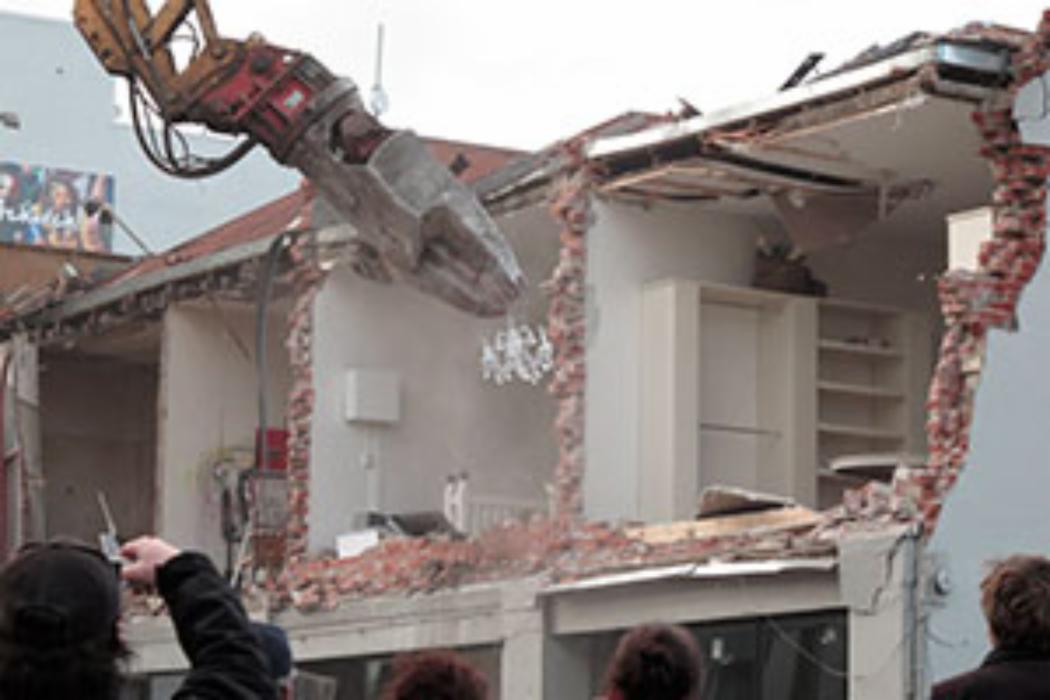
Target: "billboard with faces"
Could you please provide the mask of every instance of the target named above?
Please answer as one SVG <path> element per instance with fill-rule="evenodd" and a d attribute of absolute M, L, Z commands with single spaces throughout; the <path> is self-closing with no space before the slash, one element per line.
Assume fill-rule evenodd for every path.
<path fill-rule="evenodd" d="M 110 175 L 0 161 L 0 241 L 45 247 L 103 252 L 112 250 L 112 232 L 104 208 L 86 205 L 90 202 L 114 204 L 114 178 Z"/>

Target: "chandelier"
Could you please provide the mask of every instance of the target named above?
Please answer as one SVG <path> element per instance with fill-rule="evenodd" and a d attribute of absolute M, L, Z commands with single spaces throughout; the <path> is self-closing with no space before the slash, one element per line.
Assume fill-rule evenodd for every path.
<path fill-rule="evenodd" d="M 534 328 L 526 324 L 515 325 L 513 320 L 508 318 L 506 329 L 499 330 L 492 339 L 483 339 L 481 353 L 481 368 L 483 381 L 491 381 L 501 386 L 516 379 L 534 385 L 538 384 L 553 367 L 553 347 L 544 328 L 538 325 Z"/>

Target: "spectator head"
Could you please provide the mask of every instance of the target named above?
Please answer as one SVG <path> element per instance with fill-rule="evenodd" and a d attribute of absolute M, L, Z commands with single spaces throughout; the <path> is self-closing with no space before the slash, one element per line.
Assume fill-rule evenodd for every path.
<path fill-rule="evenodd" d="M 119 637 L 117 624 L 120 614 L 120 586 L 116 569 L 100 552 L 86 545 L 69 541 L 54 541 L 25 547 L 0 572 L 0 696 L 6 700 L 66 698 L 76 697 L 105 698 L 115 697 L 120 681 L 120 665 L 129 653 Z"/>
<path fill-rule="evenodd" d="M 269 668 L 271 676 L 280 689 L 284 690 L 290 688 L 293 680 L 293 659 L 287 635 L 282 628 L 272 624 L 257 622 L 252 622 L 252 628 L 258 638 Z"/>
<path fill-rule="evenodd" d="M 488 700 L 488 684 L 485 678 L 462 657 L 452 652 L 438 651 L 403 656 L 395 660 L 393 677 L 387 687 L 383 700 Z"/>
<path fill-rule="evenodd" d="M 988 624 L 993 645 L 999 648 L 1028 650 L 1050 653 L 1050 559 L 1041 556 L 1025 555 L 1015 555 L 994 564 L 981 583 L 981 597 L 982 609 Z"/>
<path fill-rule="evenodd" d="M 626 633 L 619 643 L 608 672 L 606 684 L 609 700 L 698 700 L 701 680 L 701 658 L 698 646 L 693 635 L 681 627 L 670 625 L 643 625 L 635 628 Z"/>

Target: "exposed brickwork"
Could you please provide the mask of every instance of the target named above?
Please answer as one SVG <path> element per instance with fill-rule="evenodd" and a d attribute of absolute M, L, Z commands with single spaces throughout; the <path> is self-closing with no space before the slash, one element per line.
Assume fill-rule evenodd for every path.
<path fill-rule="evenodd" d="M 289 565 L 302 560 L 307 554 L 309 527 L 310 464 L 311 430 L 315 394 L 313 378 L 313 306 L 325 275 L 307 258 L 301 241 L 292 246 L 291 253 L 297 262 L 294 274 L 295 298 L 289 313 L 286 346 L 288 352 L 292 383 L 287 402 L 288 444 L 289 517 L 286 533 L 286 560 Z"/>
<path fill-rule="evenodd" d="M 558 403 L 555 431 L 559 452 L 559 459 L 554 471 L 554 508 L 556 517 L 563 521 L 576 521 L 583 517 L 582 484 L 585 466 L 584 437 L 585 406 L 586 278 L 586 235 L 592 219 L 588 170 L 584 165 L 581 140 L 567 143 L 565 150 L 572 164 L 554 191 L 550 207 L 551 214 L 561 226 L 559 259 L 552 276 L 544 285 L 551 298 L 548 316 L 548 334 L 555 349 L 554 373 L 548 389 Z"/>
<path fill-rule="evenodd" d="M 933 533 L 944 499 L 967 461 L 975 395 L 984 359 L 987 333 L 990 328 L 1014 328 L 1016 308 L 1022 291 L 1034 275 L 1043 256 L 1045 242 L 1047 177 L 1050 173 L 1050 148 L 1024 145 L 1012 114 L 1014 98 L 1024 84 L 1050 68 L 1046 50 L 1050 43 L 1050 12 L 1045 13 L 1038 30 L 1012 58 L 1016 81 L 996 103 L 974 113 L 973 119 L 985 142 L 981 152 L 992 168 L 995 184 L 992 201 L 994 216 L 994 238 L 982 246 L 978 273 L 950 272 L 940 279 L 939 290 L 945 329 L 927 403 L 927 431 L 929 458 L 927 469 L 898 484 L 898 491 L 910 490 L 917 497 L 927 534 Z"/>

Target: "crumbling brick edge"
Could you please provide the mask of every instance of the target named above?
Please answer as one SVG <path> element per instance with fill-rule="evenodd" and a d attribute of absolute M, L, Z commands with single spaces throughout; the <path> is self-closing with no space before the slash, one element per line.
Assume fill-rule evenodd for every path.
<path fill-rule="evenodd" d="M 925 468 L 902 477 L 893 488 L 917 506 L 926 537 L 933 534 L 943 505 L 967 461 L 976 394 L 984 361 L 988 330 L 994 328 L 1015 330 L 1017 306 L 1024 288 L 1032 279 L 1042 259 L 1045 246 L 1047 178 L 1050 173 L 1050 147 L 1024 144 L 1012 111 L 1017 93 L 1028 83 L 1050 69 L 1050 10 L 1046 11 L 1034 36 L 1011 58 L 1015 81 L 994 100 L 975 111 L 972 117 L 984 141 L 981 153 L 990 163 L 995 183 L 992 200 L 994 230 L 992 239 L 981 246 L 978 272 L 950 271 L 939 280 L 939 296 L 945 327 L 927 401 L 927 424 L 928 460 Z"/>
<path fill-rule="evenodd" d="M 544 288 L 550 297 L 548 316 L 548 334 L 555 349 L 553 376 L 548 388 L 558 403 L 555 432 L 559 455 L 554 471 L 553 512 L 555 519 L 566 524 L 580 521 L 583 516 L 583 484 L 585 462 L 586 302 L 586 234 L 592 223 L 589 173 L 581 139 L 562 145 L 570 165 L 552 191 L 549 211 L 561 227 L 559 261 Z"/>
<path fill-rule="evenodd" d="M 309 237 L 301 236 L 293 240 L 288 252 L 291 262 L 290 279 L 293 291 L 293 299 L 287 318 L 285 345 L 289 361 L 291 385 L 286 401 L 287 445 L 288 511 L 283 552 L 284 565 L 277 576 L 270 576 L 266 581 L 266 587 L 279 606 L 288 600 L 288 578 L 286 573 L 290 568 L 301 564 L 308 558 L 309 538 L 310 467 L 313 411 L 315 400 L 313 357 L 314 341 L 314 304 L 328 274 L 318 262 L 314 243 Z M 312 208 L 306 207 L 303 224 L 309 226 L 313 219 Z"/>
<path fill-rule="evenodd" d="M 310 455 L 312 420 L 315 397 L 313 363 L 314 304 L 325 276 L 304 251 L 303 241 L 299 240 L 293 245 L 290 251 L 295 263 L 293 276 L 294 300 L 288 315 L 288 329 L 286 343 L 291 369 L 291 385 L 286 408 L 288 435 L 289 516 L 286 531 L 285 558 L 289 564 L 301 561 L 307 554 L 309 529 Z"/>

